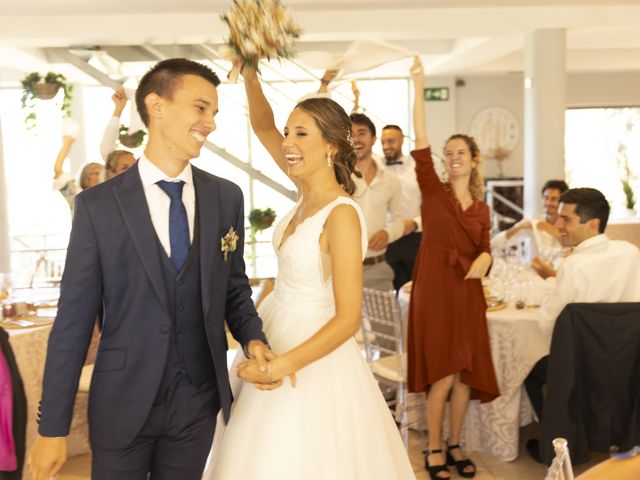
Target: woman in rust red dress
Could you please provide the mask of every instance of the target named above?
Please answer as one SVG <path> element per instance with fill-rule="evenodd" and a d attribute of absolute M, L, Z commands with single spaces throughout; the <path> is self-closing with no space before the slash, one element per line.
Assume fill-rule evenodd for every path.
<path fill-rule="evenodd" d="M 490 219 L 488 206 L 482 201 L 483 192 L 478 148 L 473 139 L 465 135 L 452 135 L 444 146 L 445 166 L 449 181 L 441 182 L 434 169 L 426 127 L 422 97 L 425 76 L 417 57 L 411 71 L 415 90 L 414 119 L 416 150 L 411 153 L 416 162 L 416 172 L 422 195 L 423 236 L 414 271 L 409 321 L 408 366 L 409 389 L 414 392 L 427 391 L 427 416 L 429 439 L 425 464 L 432 479 L 451 478 L 446 464 L 455 465 L 460 475 L 469 479 L 475 475 L 475 465 L 466 458 L 459 446 L 459 435 L 470 398 L 488 402 L 499 396 L 490 350 L 486 317 L 486 307 L 480 279 L 487 273 L 492 261 L 490 253 L 489 236 Z M 450 431 L 445 457 L 442 429 L 445 404 L 450 397 Z"/>

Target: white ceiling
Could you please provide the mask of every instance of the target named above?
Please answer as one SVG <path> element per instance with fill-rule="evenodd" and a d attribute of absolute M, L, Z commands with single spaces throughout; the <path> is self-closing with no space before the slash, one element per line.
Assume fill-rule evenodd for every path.
<path fill-rule="evenodd" d="M 527 33 L 540 29 L 565 29 L 567 33 L 567 67 L 569 72 L 640 71 L 640 0 L 615 1 L 577 0 L 422 0 L 404 1 L 382 0 L 347 0 L 343 1 L 283 0 L 296 13 L 304 32 L 298 44 L 300 51 L 318 50 L 341 51 L 354 39 L 373 37 L 400 45 L 421 53 L 430 75 L 475 75 L 493 73 L 522 72 L 524 65 L 524 46 Z M 229 8 L 232 0 L 93 0 L 0 0 L 0 82 L 7 85 L 24 72 L 40 68 L 42 63 L 53 59 L 45 54 L 49 47 L 99 47 L 106 50 L 114 46 L 151 45 L 167 47 L 192 44 L 218 45 L 223 42 L 227 29 L 218 15 Z M 397 62 L 375 73 L 383 75 L 406 75 L 407 62 Z"/>

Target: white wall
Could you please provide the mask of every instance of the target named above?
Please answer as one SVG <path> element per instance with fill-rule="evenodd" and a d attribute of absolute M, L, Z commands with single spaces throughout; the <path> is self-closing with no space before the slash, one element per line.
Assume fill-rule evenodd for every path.
<path fill-rule="evenodd" d="M 497 106 L 505 108 L 513 113 L 519 123 L 520 129 L 520 134 L 518 142 L 510 158 L 503 162 L 504 175 L 508 177 L 523 175 L 523 138 L 524 130 L 523 126 L 524 108 L 523 78 L 521 74 L 514 74 L 510 75 L 463 77 L 465 85 L 457 87 L 456 92 L 457 101 L 456 112 L 456 130 L 460 133 L 468 133 L 474 116 L 482 110 L 491 106 Z M 484 164 L 484 177 L 497 176 L 496 160 L 486 160 Z"/>
<path fill-rule="evenodd" d="M 431 78 L 427 82 L 427 86 L 449 86 L 451 97 L 450 102 L 426 102 L 427 120 L 434 152 L 439 153 L 446 138 L 453 133 L 468 133 L 473 117 L 480 111 L 488 106 L 501 106 L 511 111 L 520 123 L 520 139 L 511 157 L 504 164 L 504 176 L 523 176 L 523 144 L 524 94 L 522 73 L 509 75 L 460 77 L 466 85 L 456 87 L 454 77 Z M 567 80 L 567 108 L 621 106 L 640 106 L 640 71 L 639 72 L 600 74 L 570 74 Z M 496 161 L 486 160 L 484 167 L 485 177 L 497 175 Z"/>

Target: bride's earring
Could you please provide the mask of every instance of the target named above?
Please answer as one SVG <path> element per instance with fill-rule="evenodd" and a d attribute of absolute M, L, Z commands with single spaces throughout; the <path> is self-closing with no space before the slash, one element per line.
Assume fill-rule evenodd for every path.
<path fill-rule="evenodd" d="M 332 163 L 331 154 L 330 152 L 327 152 L 326 157 L 327 161 L 327 165 L 328 167 L 332 167 Z"/>

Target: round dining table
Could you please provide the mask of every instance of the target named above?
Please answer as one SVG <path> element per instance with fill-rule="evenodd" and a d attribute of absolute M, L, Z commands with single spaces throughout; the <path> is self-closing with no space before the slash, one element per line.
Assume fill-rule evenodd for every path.
<path fill-rule="evenodd" d="M 482 451 L 504 461 L 513 461 L 518 457 L 519 445 L 519 429 L 535 420 L 535 415 L 525 391 L 523 383 L 526 377 L 538 360 L 549 353 L 550 337 L 538 327 L 538 308 L 528 308 L 517 309 L 513 304 L 507 304 L 496 310 L 487 312 L 488 329 L 493 363 L 501 395 L 492 402 L 482 404 L 478 401 L 471 401 L 466 416 L 461 437 L 462 442 L 468 451 Z M 397 295 L 403 318 L 407 322 L 410 299 L 410 283 L 401 288 Z M 448 426 L 445 421 L 445 438 Z"/>

